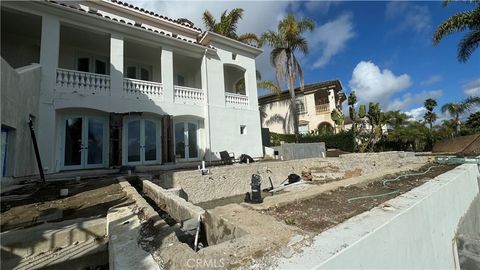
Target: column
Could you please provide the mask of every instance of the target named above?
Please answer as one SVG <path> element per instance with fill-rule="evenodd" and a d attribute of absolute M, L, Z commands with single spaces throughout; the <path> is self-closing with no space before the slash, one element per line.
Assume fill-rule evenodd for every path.
<path fill-rule="evenodd" d="M 51 15 L 43 15 L 42 22 L 40 54 L 40 64 L 42 67 L 41 73 L 40 94 L 38 112 L 37 118 L 35 119 L 36 129 L 35 131 L 40 154 L 45 173 L 52 173 L 59 170 L 56 161 L 58 157 L 57 153 L 58 147 L 56 144 L 56 115 L 53 103 L 53 95 L 56 84 L 56 70 L 58 66 L 59 59 L 60 25 L 58 18 Z"/>
<path fill-rule="evenodd" d="M 163 91 L 164 101 L 170 103 L 174 103 L 174 92 L 173 85 L 174 87 L 173 68 L 173 52 L 172 48 L 164 46 L 161 53 L 161 65 L 162 79 Z"/>
<path fill-rule="evenodd" d="M 121 96 L 123 95 L 124 61 L 124 37 L 121 35 L 116 33 L 112 33 L 110 39 L 110 59 L 111 93 L 112 96 Z"/>

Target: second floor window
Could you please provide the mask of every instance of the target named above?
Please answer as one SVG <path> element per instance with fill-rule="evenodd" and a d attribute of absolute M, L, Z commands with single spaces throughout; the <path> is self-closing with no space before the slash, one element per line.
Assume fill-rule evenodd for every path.
<path fill-rule="evenodd" d="M 152 71 L 151 73 L 152 67 L 150 66 L 139 64 L 127 64 L 127 66 L 125 70 L 126 76 L 127 78 L 136 79 L 147 81 L 152 81 Z"/>
<path fill-rule="evenodd" d="M 303 97 L 301 97 L 296 99 L 296 109 L 298 114 L 302 114 L 307 112 L 306 111 L 305 102 Z"/>
<path fill-rule="evenodd" d="M 107 63 L 107 59 L 102 57 L 84 56 L 82 56 L 77 58 L 77 69 L 78 71 L 94 73 L 101 74 L 105 75 L 108 74 Z"/>

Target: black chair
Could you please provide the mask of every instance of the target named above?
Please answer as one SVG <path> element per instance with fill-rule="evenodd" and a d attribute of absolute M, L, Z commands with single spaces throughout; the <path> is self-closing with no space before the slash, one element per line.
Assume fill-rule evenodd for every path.
<path fill-rule="evenodd" d="M 234 160 L 234 155 L 232 152 L 231 154 L 226 151 L 223 151 L 219 152 L 221 159 L 222 163 L 226 165 L 230 165 L 233 164 Z"/>

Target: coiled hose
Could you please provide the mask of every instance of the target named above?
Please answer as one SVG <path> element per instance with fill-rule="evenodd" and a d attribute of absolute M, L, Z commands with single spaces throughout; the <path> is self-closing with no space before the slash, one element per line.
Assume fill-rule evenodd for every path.
<path fill-rule="evenodd" d="M 349 198 L 347 201 L 349 203 L 353 201 L 364 199 L 381 197 L 395 194 L 400 192 L 400 189 L 396 189 L 391 187 L 388 185 L 390 182 L 394 182 L 400 180 L 400 178 L 405 177 L 414 176 L 418 176 L 426 174 L 433 168 L 442 166 L 440 165 L 433 165 L 428 168 L 425 172 L 417 173 L 408 173 L 400 175 L 395 178 L 391 179 L 385 179 L 383 182 L 383 186 L 388 189 L 393 190 L 388 192 L 380 194 L 372 195 L 368 195 Z"/>

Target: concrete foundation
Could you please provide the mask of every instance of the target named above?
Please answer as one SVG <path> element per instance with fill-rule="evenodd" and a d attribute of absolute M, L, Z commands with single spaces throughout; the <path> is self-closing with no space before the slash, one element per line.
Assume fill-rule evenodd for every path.
<path fill-rule="evenodd" d="M 331 175 L 335 178 L 347 178 L 377 174 L 387 174 L 394 170 L 405 168 L 411 165 L 425 164 L 429 158 L 424 156 L 418 157 L 412 153 L 398 152 L 384 152 L 380 153 L 350 154 L 342 155 L 338 158 L 319 158 L 285 161 L 260 162 L 249 164 L 236 164 L 228 166 L 210 167 L 210 174 L 202 176 L 200 171 L 161 172 L 159 179 L 153 182 L 166 189 L 181 187 L 185 193 L 187 202 L 198 203 L 241 194 L 251 191 L 250 180 L 252 174 L 259 174 L 263 177 L 262 187 L 269 187 L 269 176 L 274 186 L 278 186 L 292 173 L 301 175 L 302 171 L 309 170 L 318 174 L 319 179 L 323 180 Z"/>
<path fill-rule="evenodd" d="M 458 222 L 465 213 L 474 199 L 479 193 L 479 185 L 477 181 L 479 174 L 477 166 L 473 164 L 465 164 L 437 177 L 432 181 L 428 182 L 373 209 L 357 216 L 315 237 L 313 245 L 304 249 L 304 252 L 289 259 L 280 259 L 279 268 L 284 269 L 298 268 L 315 269 L 360 269 L 458 269 L 458 262 L 455 251 L 454 238 Z"/>
<path fill-rule="evenodd" d="M 60 223 L 48 223 L 30 228 L 18 230 L 7 231 L 0 234 L 2 264 L 2 268 L 9 269 L 22 265 L 22 261 L 29 261 L 29 256 L 46 253 L 50 253 L 59 249 L 64 249 L 70 246 L 95 241 L 99 239 L 103 239 L 107 234 L 106 227 L 106 218 L 86 220 L 84 219 L 70 220 Z M 91 246 L 95 247 L 95 242 Z"/>
<path fill-rule="evenodd" d="M 203 216 L 205 211 L 201 207 L 196 206 L 175 194 L 175 191 L 170 192 L 151 182 L 147 180 L 143 180 L 142 183 L 144 193 L 153 200 L 154 200 L 156 204 L 170 215 L 174 219 L 178 222 L 193 218 L 196 219 L 200 216 Z"/>

